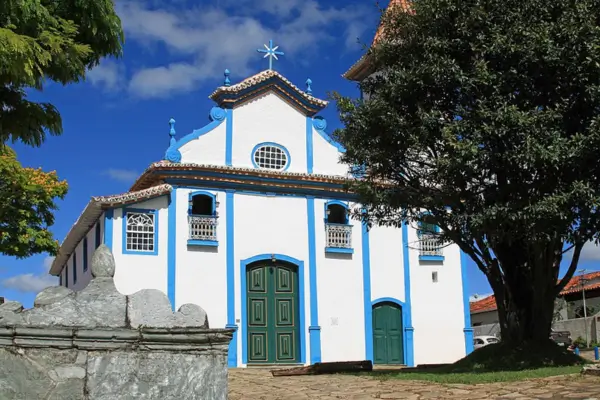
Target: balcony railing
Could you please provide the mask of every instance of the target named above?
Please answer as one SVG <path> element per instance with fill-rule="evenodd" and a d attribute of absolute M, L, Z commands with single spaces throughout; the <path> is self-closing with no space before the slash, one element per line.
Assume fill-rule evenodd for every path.
<path fill-rule="evenodd" d="M 420 248 L 420 256 L 424 256 L 443 257 L 442 246 L 436 235 L 426 234 L 420 236 L 419 240 Z"/>
<path fill-rule="evenodd" d="M 328 223 L 325 225 L 326 231 L 326 247 L 329 248 L 348 249 L 352 249 L 352 225 L 338 224 L 332 224 Z"/>
<path fill-rule="evenodd" d="M 217 216 L 197 215 L 188 215 L 189 232 L 189 236 L 188 240 L 199 241 L 217 241 Z"/>

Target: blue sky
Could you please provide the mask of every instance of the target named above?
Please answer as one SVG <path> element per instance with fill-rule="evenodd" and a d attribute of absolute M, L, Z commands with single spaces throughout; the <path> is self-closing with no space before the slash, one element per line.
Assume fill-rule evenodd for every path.
<path fill-rule="evenodd" d="M 57 171 L 61 179 L 67 179 L 70 189 L 67 198 L 60 202 L 53 231 L 57 239 L 62 240 L 91 197 L 125 192 L 150 163 L 161 160 L 169 141 L 169 118 L 176 118 L 177 138 L 205 125 L 212 103 L 207 96 L 223 82 L 223 70 L 229 68 L 233 83 L 267 68 L 268 64 L 256 50 L 272 39 L 285 54 L 274 67 L 299 87 L 310 77 L 314 96 L 325 98 L 328 91 L 335 90 L 345 95 L 358 96 L 356 85 L 340 77 L 363 53 L 362 43 L 371 43 L 380 14 L 373 0 L 203 0 L 199 2 L 180 0 L 116 1 L 126 35 L 124 57 L 119 60 L 108 59 L 89 73 L 87 82 L 64 87 L 50 82 L 42 93 L 33 93 L 30 99 L 54 103 L 62 114 L 64 131 L 62 136 L 49 138 L 41 148 L 14 147 L 23 165 Z M 58 282 L 46 273 L 52 260 L 43 254 L 22 260 L 0 256 L 0 295 L 31 307 L 36 291 Z M 470 293 L 489 293 L 489 285 L 473 263 L 469 268 Z M 593 271 L 600 253 L 594 245 L 584 249 L 583 267 Z M 340 126 L 333 103 L 323 113 L 331 130 Z"/>

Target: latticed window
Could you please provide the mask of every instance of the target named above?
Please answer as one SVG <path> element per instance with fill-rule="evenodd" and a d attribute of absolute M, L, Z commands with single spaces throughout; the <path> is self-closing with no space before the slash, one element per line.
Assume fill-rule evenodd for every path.
<path fill-rule="evenodd" d="M 263 145 L 256 149 L 253 155 L 254 161 L 257 166 L 261 168 L 268 169 L 281 170 L 285 169 L 289 161 L 288 156 L 284 150 L 280 147 L 275 145 Z"/>
<path fill-rule="evenodd" d="M 128 212 L 126 219 L 126 250 L 130 251 L 147 252 L 155 252 L 155 215 L 151 213 Z"/>

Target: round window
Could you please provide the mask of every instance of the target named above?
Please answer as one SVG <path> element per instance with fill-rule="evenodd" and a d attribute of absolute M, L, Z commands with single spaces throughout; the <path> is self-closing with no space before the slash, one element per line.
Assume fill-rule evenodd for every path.
<path fill-rule="evenodd" d="M 257 147 L 254 152 L 253 157 L 253 161 L 256 167 L 267 169 L 284 170 L 287 166 L 289 162 L 289 155 L 285 149 L 275 144 L 265 144 Z"/>

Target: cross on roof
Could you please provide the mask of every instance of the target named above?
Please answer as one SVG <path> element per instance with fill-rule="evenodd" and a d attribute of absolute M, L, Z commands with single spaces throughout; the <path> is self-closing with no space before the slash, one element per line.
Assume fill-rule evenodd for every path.
<path fill-rule="evenodd" d="M 270 39 L 268 47 L 265 43 L 264 48 L 265 49 L 257 49 L 257 52 L 264 53 L 265 53 L 264 57 L 262 58 L 266 58 L 269 57 L 269 69 L 272 70 L 273 59 L 278 60 L 278 55 L 280 56 L 284 55 L 284 53 L 276 50 L 280 47 L 278 46 L 273 47 L 273 40 L 271 40 Z"/>

